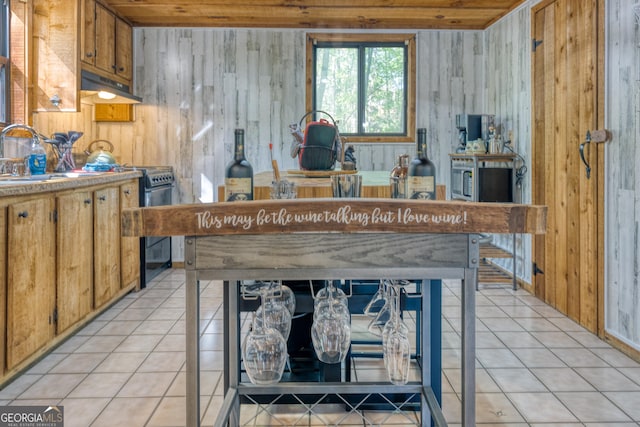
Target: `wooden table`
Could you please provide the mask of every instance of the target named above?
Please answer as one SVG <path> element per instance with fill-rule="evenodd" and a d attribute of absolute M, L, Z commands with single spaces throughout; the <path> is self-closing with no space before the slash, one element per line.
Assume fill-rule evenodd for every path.
<path fill-rule="evenodd" d="M 228 385 L 217 425 L 236 424 L 239 416 L 240 396 L 258 393 L 300 394 L 334 393 L 355 394 L 391 391 L 419 393 L 428 411 L 422 420 L 432 417 L 437 425 L 446 425 L 438 403 L 434 401 L 425 366 L 419 381 L 395 387 L 386 382 L 353 384 L 345 383 L 304 383 L 257 386 L 240 382 L 240 331 L 237 295 L 240 280 L 282 280 L 350 278 L 458 279 L 462 281 L 461 310 L 462 345 L 461 356 L 462 426 L 475 426 L 475 297 L 479 255 L 479 233 L 545 233 L 547 207 L 511 204 L 391 199 L 333 199 L 248 201 L 129 209 L 122 214 L 122 231 L 124 236 L 154 236 L 177 235 L 185 236 L 186 304 L 186 413 L 188 427 L 200 426 L 200 355 L 199 338 L 200 280 L 225 280 L 225 354 Z"/>
<path fill-rule="evenodd" d="M 281 179 L 285 179 L 295 183 L 297 190 L 297 198 L 329 198 L 333 196 L 331 186 L 331 182 L 329 177 L 306 177 L 300 174 L 295 174 L 284 171 L 281 174 Z M 390 173 L 386 171 L 358 171 L 357 173 L 363 177 L 363 182 L 361 192 L 362 198 L 390 198 L 390 187 L 389 183 Z M 273 179 L 273 175 L 272 171 L 266 171 L 255 174 L 254 179 L 254 200 L 263 200 L 270 199 L 270 190 Z M 446 200 L 446 187 L 443 185 L 437 185 L 437 200 Z M 218 186 L 218 201 L 224 201 L 224 186 Z"/>

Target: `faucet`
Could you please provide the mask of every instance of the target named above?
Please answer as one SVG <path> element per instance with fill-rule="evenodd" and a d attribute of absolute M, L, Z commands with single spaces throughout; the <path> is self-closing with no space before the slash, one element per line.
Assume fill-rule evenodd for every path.
<path fill-rule="evenodd" d="M 4 141 L 5 135 L 13 130 L 17 129 L 21 129 L 26 131 L 31 134 L 32 141 L 40 138 L 45 139 L 42 135 L 38 133 L 35 129 L 27 125 L 17 123 L 19 124 L 12 124 L 4 128 L 0 133 L 0 158 L 4 158 Z"/>

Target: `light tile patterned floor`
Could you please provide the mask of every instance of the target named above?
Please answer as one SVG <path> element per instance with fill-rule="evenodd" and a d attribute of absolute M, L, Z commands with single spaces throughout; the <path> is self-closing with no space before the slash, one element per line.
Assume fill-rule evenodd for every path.
<path fill-rule="evenodd" d="M 640 426 L 640 365 L 525 291 L 499 287 L 481 289 L 477 296 L 477 425 L 524 426 Z M 184 426 L 185 367 L 184 342 L 184 271 L 168 270 L 141 292 L 128 295 L 0 391 L 0 405 L 65 405 L 65 427 L 110 426 Z M 220 282 L 202 283 L 201 339 L 201 405 L 204 425 L 212 425 L 222 403 L 222 295 Z M 460 424 L 460 283 L 446 280 L 443 296 L 443 408 L 449 424 L 455 426 Z M 299 425 L 311 425 L 338 420 L 342 415 L 334 408 L 323 408 L 314 417 L 300 414 L 299 409 L 283 407 L 277 410 Z M 365 359 L 354 362 L 356 378 L 384 378 L 382 361 Z M 369 414 L 384 426 L 406 423 L 406 417 L 384 418 L 385 414 Z M 352 415 L 344 419 L 344 425 L 364 425 L 362 418 Z M 267 423 L 261 415 L 254 424 Z"/>

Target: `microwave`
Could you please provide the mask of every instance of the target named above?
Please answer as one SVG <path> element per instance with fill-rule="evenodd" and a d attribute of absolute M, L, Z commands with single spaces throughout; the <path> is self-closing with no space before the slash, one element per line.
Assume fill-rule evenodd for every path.
<path fill-rule="evenodd" d="M 509 203 L 514 202 L 513 177 L 513 169 L 501 167 L 483 167 L 476 170 L 472 167 L 453 165 L 451 171 L 451 199 L 456 200 L 463 200 L 479 202 L 500 202 Z"/>
<path fill-rule="evenodd" d="M 474 193 L 473 168 L 459 167 L 454 167 L 451 171 L 451 199 L 459 199 L 472 201 Z"/>

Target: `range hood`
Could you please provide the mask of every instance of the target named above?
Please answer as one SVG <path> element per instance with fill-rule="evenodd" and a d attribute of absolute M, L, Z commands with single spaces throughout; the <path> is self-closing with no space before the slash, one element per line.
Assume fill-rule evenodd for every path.
<path fill-rule="evenodd" d="M 81 94 L 82 102 L 92 104 L 106 103 L 107 104 L 135 104 L 143 102 L 141 98 L 129 93 L 129 86 L 84 70 L 82 70 L 81 77 Z M 115 96 L 108 98 L 103 98 L 104 92 Z"/>

